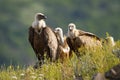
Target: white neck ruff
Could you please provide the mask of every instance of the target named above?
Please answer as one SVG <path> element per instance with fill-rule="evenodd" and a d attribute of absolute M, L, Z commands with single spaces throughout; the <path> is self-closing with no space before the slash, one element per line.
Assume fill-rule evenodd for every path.
<path fill-rule="evenodd" d="M 43 19 L 39 21 L 35 19 L 36 20 L 32 23 L 32 27 L 35 28 L 40 28 L 38 29 L 46 27 L 46 23 Z"/>

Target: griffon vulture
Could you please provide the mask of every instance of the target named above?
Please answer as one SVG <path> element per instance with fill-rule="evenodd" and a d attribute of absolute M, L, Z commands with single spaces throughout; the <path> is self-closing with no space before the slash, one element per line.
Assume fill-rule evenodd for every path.
<path fill-rule="evenodd" d="M 66 59 L 69 59 L 69 55 L 70 49 L 66 41 L 66 37 L 63 36 L 63 30 L 62 29 L 58 27 L 59 28 L 55 28 L 55 32 L 58 40 L 59 45 L 58 50 L 59 56 L 62 61 Z"/>
<path fill-rule="evenodd" d="M 68 26 L 68 36 L 67 41 L 70 47 L 70 49 L 76 52 L 79 52 L 76 50 L 82 46 L 84 46 L 86 48 L 94 48 L 100 46 L 98 47 L 102 47 L 101 39 L 94 34 L 89 32 L 81 31 L 83 30 L 76 29 L 76 25 L 74 23 L 70 23 Z"/>
<path fill-rule="evenodd" d="M 115 42 L 113 37 L 112 36 L 108 36 L 110 37 L 107 37 L 102 41 L 103 45 L 107 45 L 111 47 L 114 47 L 116 43 Z"/>
<path fill-rule="evenodd" d="M 43 16 L 45 15 L 41 13 L 37 13 L 35 16 L 35 18 L 34 22 L 33 22 L 31 27 L 29 29 L 29 41 L 38 59 L 40 63 L 40 66 L 44 61 L 44 56 L 46 52 L 46 57 L 53 61 L 56 60 L 57 56 L 56 58 L 57 54 L 58 42 L 55 34 L 51 29 L 51 28 L 47 26 L 44 20 L 45 18 L 46 20 L 46 16 Z"/>

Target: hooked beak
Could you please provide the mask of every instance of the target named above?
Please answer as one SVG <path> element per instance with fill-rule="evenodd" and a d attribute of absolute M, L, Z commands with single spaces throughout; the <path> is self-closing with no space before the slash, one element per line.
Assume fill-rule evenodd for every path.
<path fill-rule="evenodd" d="M 47 19 L 47 16 L 44 16 L 44 19 Z"/>
<path fill-rule="evenodd" d="M 69 27 L 69 30 L 72 31 L 74 29 L 71 27 Z"/>
<path fill-rule="evenodd" d="M 58 33 L 56 32 L 58 31 L 54 30 L 55 33 Z"/>

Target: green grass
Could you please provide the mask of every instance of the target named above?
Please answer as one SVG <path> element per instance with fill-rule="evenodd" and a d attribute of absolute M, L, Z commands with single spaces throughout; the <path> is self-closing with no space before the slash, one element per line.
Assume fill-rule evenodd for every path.
<path fill-rule="evenodd" d="M 120 63 L 120 59 L 118 58 L 113 54 L 112 55 L 112 50 L 115 49 L 120 48 L 120 41 L 118 41 L 117 40 L 116 45 L 114 48 L 107 46 L 101 49 L 97 49 L 93 50 L 83 49 L 83 48 L 78 51 L 82 52 L 79 54 L 84 54 L 78 58 L 74 54 L 71 60 L 70 60 L 63 63 L 58 62 L 54 63 L 52 63 L 48 61 L 46 61 L 46 65 L 45 63 L 41 68 L 37 69 L 33 69 L 32 65 L 26 68 L 18 66 L 15 67 L 11 65 L 9 67 L 5 68 L 5 66 L 1 66 L 0 73 L 0 80 L 71 80 L 75 79 L 75 76 L 78 75 L 82 75 L 84 79 L 85 80 L 91 80 L 92 76 L 96 73 L 99 72 L 103 73 L 105 72 L 115 65 L 119 63 Z"/>

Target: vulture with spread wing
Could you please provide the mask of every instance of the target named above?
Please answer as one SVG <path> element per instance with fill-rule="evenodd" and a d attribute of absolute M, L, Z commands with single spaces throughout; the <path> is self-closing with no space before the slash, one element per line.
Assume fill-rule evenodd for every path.
<path fill-rule="evenodd" d="M 101 39 L 94 34 L 89 32 L 86 32 L 82 30 L 76 29 L 76 25 L 74 23 L 70 23 L 68 26 L 68 36 L 67 41 L 70 47 L 70 49 L 74 51 L 75 52 L 77 52 L 78 48 L 82 47 L 83 46 L 87 48 L 92 48 L 95 47 L 93 48 L 100 46 L 98 47 L 102 47 Z"/>
<path fill-rule="evenodd" d="M 50 58 L 51 61 L 55 61 L 57 58 L 57 54 L 58 42 L 55 34 L 50 27 L 47 26 L 44 20 L 45 18 L 46 20 L 46 16 L 45 15 L 41 13 L 37 13 L 35 16 L 35 18 L 34 22 L 33 22 L 31 27 L 29 29 L 29 41 L 38 59 L 40 63 L 40 66 L 44 61 L 44 56 L 46 55 L 47 58 Z"/>

